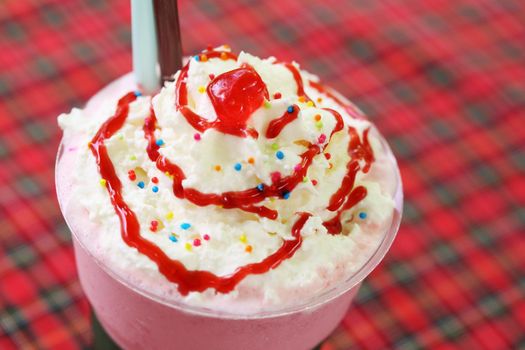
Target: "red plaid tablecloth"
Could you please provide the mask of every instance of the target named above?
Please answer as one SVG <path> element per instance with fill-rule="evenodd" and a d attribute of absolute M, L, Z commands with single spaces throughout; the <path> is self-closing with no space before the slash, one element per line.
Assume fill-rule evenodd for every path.
<path fill-rule="evenodd" d="M 399 235 L 385 261 L 370 275 L 341 325 L 325 343 L 323 349 L 421 349 L 496 349 L 525 348 L 525 2 L 518 0 L 446 0 L 264 1 L 246 0 L 240 1 L 180 0 L 184 53 L 194 53 L 208 45 L 231 44 L 233 48 L 264 56 L 278 53 L 280 59 L 295 59 L 356 102 L 369 115 L 390 142 L 398 158 L 404 180 L 406 200 L 404 220 Z M 60 214 L 54 192 L 53 164 L 60 135 L 55 116 L 83 103 L 105 84 L 131 69 L 129 0 L 2 0 L 0 12 L 0 349 L 25 348 L 70 349 L 87 347 L 91 341 L 88 306 L 76 276 L 70 235 Z"/>

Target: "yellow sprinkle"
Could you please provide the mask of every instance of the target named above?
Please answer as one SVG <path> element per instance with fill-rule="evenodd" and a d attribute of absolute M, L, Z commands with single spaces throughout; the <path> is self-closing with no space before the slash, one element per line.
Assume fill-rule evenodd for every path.
<path fill-rule="evenodd" d="M 168 221 L 171 221 L 172 220 L 174 216 L 173 212 L 169 211 L 171 212 L 168 212 L 165 216 Z"/>
<path fill-rule="evenodd" d="M 249 253 L 251 253 L 253 249 L 251 245 L 247 245 L 245 248 L 245 251 Z"/>
<path fill-rule="evenodd" d="M 305 102 L 306 101 L 306 97 L 304 96 L 299 96 L 298 101 L 301 102 Z"/>
<path fill-rule="evenodd" d="M 105 179 L 101 179 L 100 181 L 100 185 L 104 187 L 106 186 L 107 182 Z"/>
<path fill-rule="evenodd" d="M 137 159 L 135 155 L 131 155 L 133 156 L 130 156 L 130 160 L 134 161 L 135 160 Z"/>
<path fill-rule="evenodd" d="M 204 93 L 206 90 L 204 86 L 199 86 L 198 90 L 200 94 L 201 93 Z"/>
<path fill-rule="evenodd" d="M 242 234 L 239 238 L 241 242 L 245 243 L 247 242 L 247 238 L 245 234 Z"/>
<path fill-rule="evenodd" d="M 313 107 L 314 105 L 313 101 L 308 101 L 307 104 L 308 107 Z"/>
<path fill-rule="evenodd" d="M 188 251 L 192 251 L 192 244 L 188 242 L 186 242 L 185 245 L 185 249 Z"/>

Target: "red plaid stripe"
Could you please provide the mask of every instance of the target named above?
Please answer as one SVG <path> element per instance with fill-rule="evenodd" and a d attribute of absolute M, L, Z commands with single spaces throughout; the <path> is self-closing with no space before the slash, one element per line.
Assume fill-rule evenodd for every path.
<path fill-rule="evenodd" d="M 525 5 L 520 1 L 464 0 L 453 2 L 437 0 L 377 1 L 249 1 L 223 2 L 201 1 L 180 1 L 184 51 L 190 55 L 206 46 L 227 43 L 255 54 L 296 60 L 361 106 L 389 140 L 399 160 L 405 186 L 406 201 L 404 221 L 398 237 L 384 263 L 364 283 L 356 304 L 321 349 L 436 348 L 496 349 L 525 348 L 523 328 L 525 324 L 525 242 L 521 236 L 525 231 Z M 31 348 L 67 349 L 87 347 L 91 341 L 87 304 L 76 277 L 70 237 L 57 207 L 53 185 L 53 163 L 60 136 L 55 120 L 58 114 L 80 105 L 104 85 L 130 69 L 129 1 L 4 0 L 0 15 L 0 211 L 0 349 Z"/>

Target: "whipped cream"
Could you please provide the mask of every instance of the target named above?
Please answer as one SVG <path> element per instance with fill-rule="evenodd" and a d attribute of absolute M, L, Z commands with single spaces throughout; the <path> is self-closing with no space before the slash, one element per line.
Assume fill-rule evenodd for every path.
<path fill-rule="evenodd" d="M 190 59 L 183 80 L 179 73 L 154 96 L 140 96 L 130 103 L 125 121 L 116 133 L 103 142 L 122 187 L 122 198 L 140 223 L 140 236 L 153 244 L 171 259 L 180 262 L 188 270 L 208 271 L 219 277 L 232 275 L 241 267 L 262 261 L 288 241 L 294 241 L 293 227 L 302 212 L 309 215 L 301 229 L 302 244 L 292 255 L 264 273 L 247 275 L 228 292 L 218 292 L 212 287 L 199 291 L 182 291 L 162 274 L 157 263 L 125 242 L 121 234 L 121 224 L 109 196 L 107 180 L 101 177 L 90 143 L 99 129 L 116 112 L 118 99 L 133 88 L 128 79 L 115 91 L 96 96 L 84 110 L 75 109 L 58 117 L 59 126 L 64 130 L 63 155 L 58 168 L 58 182 L 62 208 L 69 224 L 77 237 L 94 256 L 125 281 L 164 299 L 179 300 L 191 305 L 239 313 L 277 309 L 319 294 L 354 274 L 375 251 L 392 221 L 394 209 L 393 198 L 398 181 L 396 166 L 388 148 L 375 128 L 355 107 L 331 90 L 320 88 L 318 77 L 299 69 L 296 63 L 285 65 L 274 58 L 262 59 L 243 52 L 237 58 L 196 56 Z M 266 86 L 267 94 L 262 104 L 246 119 L 246 128 L 256 131 L 256 137 L 225 133 L 215 126 L 199 131 L 177 108 L 180 82 L 187 87 L 187 107 L 210 123 L 219 119 L 216 107 L 207 92 L 208 85 L 223 74 L 244 67 L 254 70 Z M 293 176 L 302 160 L 301 155 L 312 145 L 319 147 L 300 182 L 291 190 L 267 197 L 252 206 L 267 208 L 276 214 L 276 218 L 265 217 L 241 208 L 229 208 L 224 205 L 203 205 L 175 195 L 173 175 L 161 170 L 148 154 L 144 126 L 154 111 L 156 121 L 153 136 L 159 156 L 178 166 L 185 175 L 180 186 L 207 194 L 217 194 L 268 187 L 280 179 Z M 328 209 L 332 197 L 341 187 L 352 158 L 348 147 L 351 137 L 349 128 L 355 131 L 361 143 L 366 137 L 374 158 L 367 170 L 363 159 L 359 159 L 353 188 L 366 188 L 366 196 L 340 214 L 341 231 L 330 235 L 325 224 L 338 213 Z M 266 137 L 270 122 L 286 115 L 290 107 L 298 109 L 297 117 L 285 125 L 276 137 Z M 339 131 L 337 115 L 341 116 L 344 126 Z M 300 92 L 299 83 L 304 86 L 304 96 Z"/>

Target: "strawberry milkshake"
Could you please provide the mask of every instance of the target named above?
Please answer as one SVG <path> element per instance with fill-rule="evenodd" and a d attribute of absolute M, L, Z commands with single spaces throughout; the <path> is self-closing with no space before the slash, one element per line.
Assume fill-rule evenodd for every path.
<path fill-rule="evenodd" d="M 102 325 L 120 346 L 126 349 L 310 349 L 324 339 L 341 320 L 361 282 L 381 260 L 395 236 L 401 216 L 402 194 L 398 168 L 389 147 L 376 129 L 355 106 L 294 63 L 282 62 L 273 57 L 262 59 L 243 52 L 237 55 L 224 46 L 193 56 L 158 93 L 151 96 L 142 95 L 128 74 L 95 95 L 83 110 L 75 109 L 57 119 L 64 133 L 56 168 L 57 193 L 64 216 L 72 232 L 81 284 Z"/>

